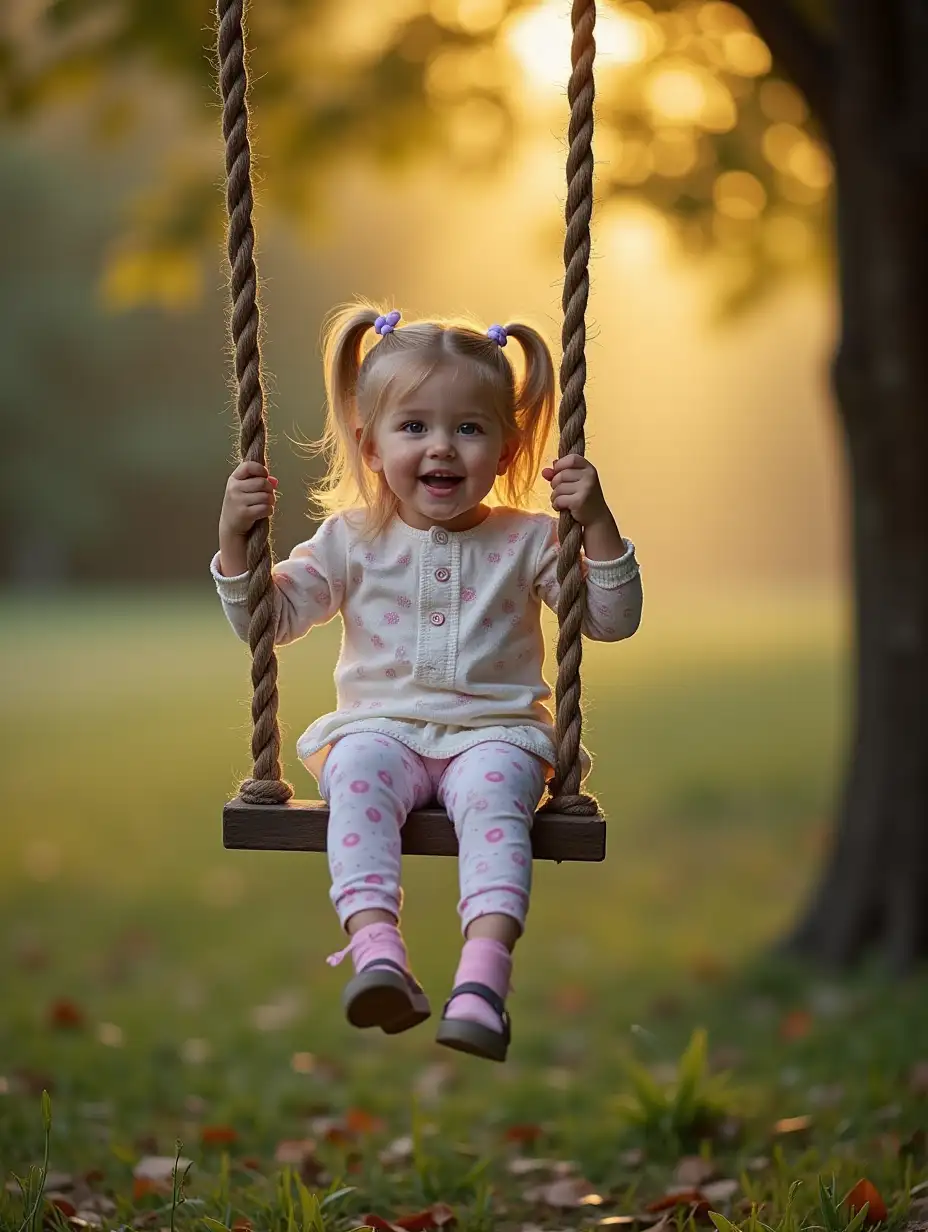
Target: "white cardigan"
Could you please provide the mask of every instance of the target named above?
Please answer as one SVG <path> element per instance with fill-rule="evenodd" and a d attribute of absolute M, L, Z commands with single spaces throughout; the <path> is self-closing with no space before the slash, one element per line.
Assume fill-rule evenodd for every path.
<path fill-rule="evenodd" d="M 359 516 L 349 513 L 328 517 L 316 534 L 274 565 L 276 645 L 293 642 L 340 613 L 343 621 L 342 647 L 335 670 L 338 709 L 314 721 L 297 742 L 297 754 L 317 780 L 333 740 L 353 732 L 377 732 L 392 736 L 424 757 L 449 758 L 485 740 L 502 740 L 535 754 L 552 766 L 555 754 L 555 730 L 547 703 L 552 693 L 543 676 L 545 649 L 541 625 L 541 602 L 556 610 L 559 588 L 556 576 L 557 520 L 549 515 L 495 507 L 479 526 L 462 532 L 414 529 L 397 516 L 379 537 L 365 540 Z M 633 544 L 625 539 L 625 555 L 610 562 L 582 561 L 589 596 L 584 635 L 599 641 L 617 641 L 633 635 L 640 622 L 643 592 Z M 247 573 L 229 578 L 219 572 L 219 552 L 209 565 L 225 614 L 239 638 L 248 642 Z M 588 773 L 590 762 L 584 751 L 583 770 Z"/>

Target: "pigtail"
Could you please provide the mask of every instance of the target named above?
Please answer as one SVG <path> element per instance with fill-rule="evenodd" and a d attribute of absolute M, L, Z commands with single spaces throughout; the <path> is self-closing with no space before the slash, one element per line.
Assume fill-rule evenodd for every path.
<path fill-rule="evenodd" d="M 553 359 L 549 347 L 540 333 L 531 326 L 516 323 L 505 325 L 506 335 L 520 342 L 524 357 L 524 375 L 516 391 L 514 412 L 519 438 L 518 451 L 502 482 L 507 502 L 521 507 L 531 492 L 547 450 L 554 421 L 555 403 L 555 379 Z"/>
<path fill-rule="evenodd" d="M 326 394 L 326 415 L 324 432 L 312 451 L 322 456 L 327 464 L 325 477 L 311 489 L 310 497 L 317 510 L 324 515 L 351 507 L 360 501 L 369 507 L 373 477 L 363 463 L 362 449 L 364 441 L 357 438 L 357 427 L 364 427 L 358 414 L 357 395 L 364 337 L 374 325 L 378 315 L 377 309 L 363 301 L 336 308 L 323 324 L 322 345 L 324 378 Z"/>

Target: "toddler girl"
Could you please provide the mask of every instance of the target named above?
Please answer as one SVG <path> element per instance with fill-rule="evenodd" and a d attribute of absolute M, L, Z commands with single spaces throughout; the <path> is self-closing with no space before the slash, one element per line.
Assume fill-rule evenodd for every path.
<path fill-rule="evenodd" d="M 277 645 L 290 643 L 340 613 L 344 635 L 335 674 L 338 709 L 314 722 L 297 742 L 298 755 L 317 780 L 330 811 L 327 844 L 334 907 L 351 942 L 331 963 L 351 952 L 356 973 L 344 991 L 348 1022 L 397 1034 L 430 1017 L 429 1001 L 412 974 L 401 932 L 400 832 L 409 811 L 438 801 L 454 824 L 459 846 L 463 953 L 436 1037 L 440 1044 L 502 1062 L 511 1036 L 506 1004 L 515 943 L 525 927 L 532 873 L 531 824 L 556 756 L 544 663 L 541 604 L 557 609 L 557 519 L 524 509 L 539 471 L 551 487 L 551 504 L 582 524 L 588 605 L 586 636 L 616 642 L 633 634 L 641 620 L 642 592 L 633 545 L 620 535 L 591 462 L 571 455 L 540 469 L 552 422 L 555 392 L 552 357 L 540 333 L 526 325 L 492 326 L 485 334 L 466 325 L 421 321 L 398 328 L 401 315 L 355 304 L 336 313 L 328 325 L 324 354 L 328 406 L 323 446 L 331 469 L 316 497 L 329 515 L 315 535 L 273 566 Z M 242 462 L 228 479 L 211 570 L 227 618 L 242 641 L 248 638 L 246 536 L 255 521 L 272 513 L 277 481 L 258 463 Z M 517 341 L 525 359 L 518 381 L 503 348 Z M 495 492 L 505 503 L 484 503 Z"/>

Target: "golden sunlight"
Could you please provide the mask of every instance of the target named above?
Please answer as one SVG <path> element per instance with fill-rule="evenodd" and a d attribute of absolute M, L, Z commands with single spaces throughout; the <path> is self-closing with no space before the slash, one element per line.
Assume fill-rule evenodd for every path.
<path fill-rule="evenodd" d="M 528 81 L 537 87 L 563 89 L 569 80 L 571 33 L 569 6 L 558 0 L 548 0 L 536 7 L 516 14 L 504 29 L 504 39 L 520 64 Z M 646 19 L 651 10 L 641 3 L 634 13 L 605 10 L 598 15 L 596 29 L 597 58 L 618 65 L 639 63 L 653 53 L 658 35 L 657 28 Z"/>

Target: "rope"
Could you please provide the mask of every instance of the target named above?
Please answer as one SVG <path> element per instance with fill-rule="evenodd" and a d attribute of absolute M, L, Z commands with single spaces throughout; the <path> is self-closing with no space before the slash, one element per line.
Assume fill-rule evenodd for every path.
<path fill-rule="evenodd" d="M 589 292 L 590 224 L 592 214 L 594 161 L 592 153 L 595 39 L 595 0 L 573 0 L 572 15 L 571 76 L 567 92 L 571 108 L 567 165 L 566 231 L 564 248 L 565 280 L 563 291 L 562 361 L 560 369 L 559 456 L 585 453 L 586 400 L 585 315 Z M 586 589 L 581 569 L 582 528 L 567 511 L 559 517 L 559 551 L 556 571 L 559 582 L 556 701 L 557 762 L 545 810 L 577 815 L 597 814 L 597 800 L 581 792 L 580 746 L 582 723 L 580 668 L 582 656 L 582 629 L 586 608 Z"/>
<path fill-rule="evenodd" d="M 223 104 L 222 128 L 226 146 L 228 241 L 232 299 L 231 329 L 234 348 L 241 457 L 266 465 L 266 411 L 261 369 L 252 187 L 243 20 L 244 0 L 217 0 L 220 87 Z M 593 134 L 595 0 L 574 0 L 572 11 L 572 72 L 567 93 L 571 107 L 565 217 L 562 359 L 560 370 L 559 456 L 585 453 L 585 313 L 589 292 L 590 223 L 593 203 Z M 580 672 L 586 591 L 581 570 L 582 527 L 566 511 L 560 515 L 557 574 L 559 583 L 556 702 L 557 764 L 545 810 L 577 815 L 593 815 L 599 811 L 594 797 L 581 793 L 580 743 L 582 724 Z M 250 804 L 284 803 L 294 795 L 291 785 L 282 778 L 278 716 L 277 659 L 274 648 L 274 593 L 269 519 L 261 519 L 252 527 L 247 540 L 249 643 L 252 653 L 253 776 L 240 784 L 239 795 Z"/>
<path fill-rule="evenodd" d="M 261 373 L 260 327 L 252 218 L 253 204 L 243 23 L 243 0 L 218 0 L 218 53 L 223 106 L 222 127 L 226 148 L 228 240 L 232 300 L 231 329 L 234 348 L 238 415 L 241 423 L 239 444 L 241 457 L 267 466 L 265 397 Z M 252 738 L 253 776 L 239 784 L 240 798 L 251 804 L 281 804 L 293 796 L 292 786 L 282 779 L 278 714 L 277 659 L 274 647 L 275 618 L 269 519 L 261 518 L 250 530 L 247 539 L 249 642 L 252 653 Z"/>

